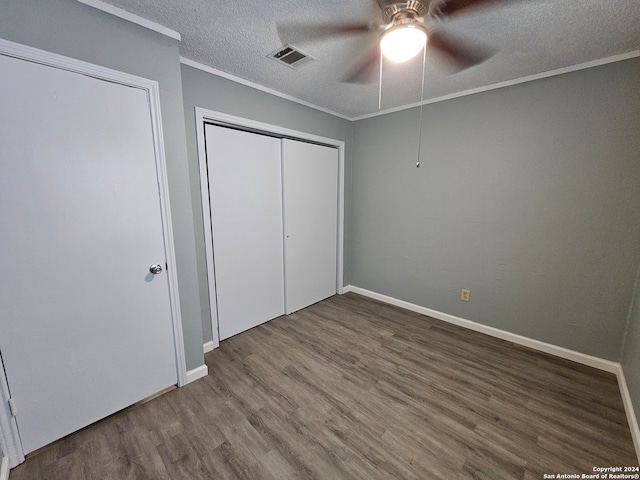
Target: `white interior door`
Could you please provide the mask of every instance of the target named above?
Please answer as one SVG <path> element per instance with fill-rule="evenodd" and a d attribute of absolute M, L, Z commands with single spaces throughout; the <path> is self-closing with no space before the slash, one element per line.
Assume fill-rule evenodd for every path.
<path fill-rule="evenodd" d="M 276 138 L 207 124 L 205 130 L 215 274 L 218 322 L 220 339 L 225 339 L 283 314 L 284 307 L 283 252 L 281 157 L 280 140 Z"/>
<path fill-rule="evenodd" d="M 55 68 L 0 55 L 3 87 L 0 91 L 0 223 L 3 229 L 0 238 L 0 349 L 5 365 L 9 387 L 17 408 L 16 418 L 24 452 L 28 453 L 74 431 L 176 383 L 177 378 L 171 314 L 166 271 L 153 276 L 149 271 L 150 264 L 166 265 L 149 100 L 146 91 Z"/>
<path fill-rule="evenodd" d="M 284 228 L 285 234 L 285 270 L 286 314 L 291 313 L 337 293 L 337 239 L 338 217 L 338 151 L 334 148 L 287 139 L 283 139 Z"/>

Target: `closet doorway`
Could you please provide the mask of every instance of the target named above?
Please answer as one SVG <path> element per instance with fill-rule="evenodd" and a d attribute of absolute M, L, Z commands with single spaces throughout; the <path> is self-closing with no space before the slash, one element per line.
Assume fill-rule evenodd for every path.
<path fill-rule="evenodd" d="M 344 142 L 310 135 L 196 108 L 205 244 L 214 348 L 222 340 L 284 314 L 291 313 L 342 291 L 342 245 Z"/>

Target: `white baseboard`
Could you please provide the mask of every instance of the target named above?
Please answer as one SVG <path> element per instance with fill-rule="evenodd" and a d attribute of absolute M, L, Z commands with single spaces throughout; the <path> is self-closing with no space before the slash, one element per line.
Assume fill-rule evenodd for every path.
<path fill-rule="evenodd" d="M 9 476 L 9 465 L 8 458 L 2 456 L 2 460 L 0 466 L 0 480 L 8 480 Z"/>
<path fill-rule="evenodd" d="M 188 384 L 199 379 L 204 377 L 208 375 L 208 368 L 206 364 L 204 364 L 194 369 L 187 371 L 187 379 L 186 383 Z"/>
<path fill-rule="evenodd" d="M 465 319 L 414 304 L 361 288 L 350 285 L 343 289 L 343 293 L 352 292 L 428 316 L 475 331 L 505 340 L 543 352 L 612 373 L 618 374 L 619 363 L 603 359 L 571 350 L 551 344 L 532 339 L 492 327 L 484 325 Z"/>
<path fill-rule="evenodd" d="M 477 323 L 472 321 L 434 310 L 354 286 L 349 285 L 343 288 L 343 293 L 352 292 L 447 322 L 482 333 L 559 357 L 615 374 L 617 378 L 637 457 L 640 463 L 640 430 L 621 364 L 564 348 Z"/>
<path fill-rule="evenodd" d="M 638 460 L 640 463 L 640 430 L 637 419 L 624 374 L 622 366 L 620 365 L 616 373 L 621 394 L 627 418 L 629 424 L 634 445 Z"/>
<path fill-rule="evenodd" d="M 203 345 L 203 349 L 204 353 L 207 353 L 214 350 L 215 346 L 214 342 L 212 341 L 208 341 L 210 342 L 205 342 Z"/>

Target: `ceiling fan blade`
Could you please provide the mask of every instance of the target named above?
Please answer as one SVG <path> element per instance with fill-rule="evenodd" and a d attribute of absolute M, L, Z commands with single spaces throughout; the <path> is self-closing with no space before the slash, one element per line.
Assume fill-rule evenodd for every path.
<path fill-rule="evenodd" d="M 372 83 L 377 80 L 378 76 L 380 57 L 380 51 L 378 46 L 376 44 L 376 47 L 369 50 L 362 60 L 342 81 L 344 83 L 352 83 L 359 84 Z"/>
<path fill-rule="evenodd" d="M 476 7 L 487 6 L 497 2 L 497 0 L 446 0 L 442 5 L 438 7 L 439 13 L 448 16 L 454 15 L 468 8 L 472 7 Z"/>
<path fill-rule="evenodd" d="M 439 54 L 448 62 L 454 71 L 460 71 L 482 63 L 487 60 L 495 54 L 496 50 L 482 45 L 470 43 L 452 35 L 443 33 L 442 31 L 435 31 L 429 35 L 427 47 Z"/>
<path fill-rule="evenodd" d="M 368 33 L 379 29 L 380 25 L 372 23 L 352 23 L 348 24 L 295 24 L 277 25 L 277 31 L 280 38 L 283 43 L 295 43 L 308 41 L 325 39 L 340 36 Z"/>

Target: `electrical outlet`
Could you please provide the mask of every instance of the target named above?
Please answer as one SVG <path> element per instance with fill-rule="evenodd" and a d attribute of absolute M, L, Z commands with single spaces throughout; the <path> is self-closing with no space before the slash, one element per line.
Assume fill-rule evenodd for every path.
<path fill-rule="evenodd" d="M 470 300 L 470 290 L 464 289 L 461 290 L 461 295 L 460 297 L 462 301 L 469 302 Z"/>

